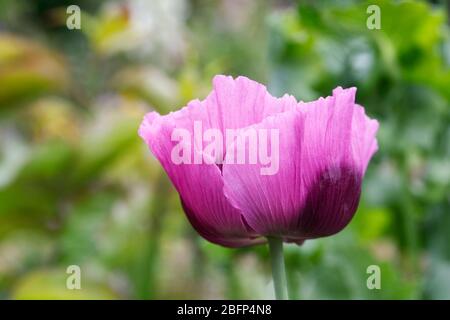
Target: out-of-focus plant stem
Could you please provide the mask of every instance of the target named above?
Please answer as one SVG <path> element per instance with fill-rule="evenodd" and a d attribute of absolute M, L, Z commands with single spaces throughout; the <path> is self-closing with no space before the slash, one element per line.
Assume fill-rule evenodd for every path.
<path fill-rule="evenodd" d="M 161 172 L 158 177 L 156 183 L 155 191 L 150 208 L 150 229 L 148 232 L 148 238 L 141 267 L 142 269 L 142 276 L 137 286 L 137 297 L 141 299 L 150 299 L 155 298 L 158 291 L 158 265 L 160 249 L 160 240 L 162 232 L 162 228 L 163 220 L 166 215 L 167 209 L 169 203 L 170 185 L 165 173 Z"/>
<path fill-rule="evenodd" d="M 226 288 L 226 295 L 227 299 L 235 300 L 236 299 L 242 299 L 242 287 L 239 278 L 238 274 L 236 271 L 236 266 L 235 264 L 238 256 L 235 251 L 231 253 L 230 259 L 227 259 L 225 263 Z"/>
<path fill-rule="evenodd" d="M 301 258 L 300 253 L 295 252 L 297 253 L 286 256 L 285 262 L 288 267 L 286 269 L 287 288 L 288 294 L 288 299 L 293 300 L 299 300 L 300 298 L 299 290 L 300 286 L 300 277 L 299 273 L 301 262 Z M 302 250 L 299 247 L 298 250 Z"/>
<path fill-rule="evenodd" d="M 196 288 L 200 291 L 196 292 L 201 295 L 203 293 L 205 276 L 207 261 L 205 254 L 201 246 L 200 240 L 202 241 L 199 237 L 197 233 L 189 226 L 189 238 L 191 243 L 193 254 L 192 264 L 192 268 L 194 280 L 198 287 Z"/>

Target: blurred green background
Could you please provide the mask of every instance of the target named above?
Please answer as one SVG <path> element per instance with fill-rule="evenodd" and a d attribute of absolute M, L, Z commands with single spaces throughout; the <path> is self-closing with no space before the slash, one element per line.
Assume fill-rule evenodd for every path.
<path fill-rule="evenodd" d="M 175 0 L 77 1 L 81 9 L 81 30 L 68 30 L 66 8 L 76 1 L 37 0 L 0 1 L 0 299 L 59 298 L 63 299 L 273 298 L 267 248 L 263 246 L 232 250 L 209 244 L 195 233 L 183 215 L 177 196 L 161 168 L 136 133 L 143 114 L 153 109 L 163 113 L 181 108 L 189 99 L 206 97 L 214 74 L 244 75 L 266 84 L 274 96 L 289 92 L 305 101 L 328 95 L 335 86 L 357 86 L 357 101 L 366 107 L 368 114 L 380 121 L 379 150 L 371 162 L 364 183 L 361 203 L 353 222 L 338 236 L 307 242 L 302 246 L 286 245 L 290 297 L 304 299 L 450 299 L 450 50 L 449 5 L 447 1 L 327 1 Z M 80 265 L 82 290 L 66 290 L 67 266 Z M 377 4 L 381 10 L 381 30 L 369 30 L 366 25 L 368 4 Z M 368 265 L 381 266 L 381 290 L 369 290 L 366 285 Z"/>

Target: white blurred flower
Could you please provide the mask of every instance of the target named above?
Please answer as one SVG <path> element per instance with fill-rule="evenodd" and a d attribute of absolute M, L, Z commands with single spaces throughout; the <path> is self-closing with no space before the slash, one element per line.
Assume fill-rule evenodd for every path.
<path fill-rule="evenodd" d="M 150 1 L 142 0 L 127 0 L 123 2 L 110 2 L 105 5 L 102 18 L 97 28 L 96 37 L 97 44 L 103 52 L 133 51 L 139 55 L 157 54 L 164 58 L 174 59 L 178 59 L 182 56 L 185 49 L 185 36 L 186 2 L 182 0 L 154 0 Z M 110 27 L 115 23 L 115 28 Z M 110 32 L 111 28 L 116 31 Z"/>

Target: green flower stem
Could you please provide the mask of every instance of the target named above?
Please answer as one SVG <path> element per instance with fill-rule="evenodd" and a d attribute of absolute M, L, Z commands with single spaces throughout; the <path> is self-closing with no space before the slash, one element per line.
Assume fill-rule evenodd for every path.
<path fill-rule="evenodd" d="M 277 300 L 287 300 L 287 288 L 285 268 L 283 252 L 283 244 L 282 239 L 279 238 L 267 237 L 269 246 L 270 256 L 272 271 L 273 280 L 274 284 L 275 296 Z"/>

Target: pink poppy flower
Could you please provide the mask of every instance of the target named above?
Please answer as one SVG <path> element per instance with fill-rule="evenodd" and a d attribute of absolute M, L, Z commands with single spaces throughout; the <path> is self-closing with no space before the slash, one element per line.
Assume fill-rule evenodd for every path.
<path fill-rule="evenodd" d="M 343 89 L 339 87 L 334 90 L 332 96 L 311 102 L 297 102 L 294 97 L 288 95 L 278 98 L 271 96 L 263 85 L 244 77 L 233 78 L 219 75 L 212 80 L 214 88 L 204 101 L 194 100 L 180 110 L 162 116 L 155 112 L 147 113 L 140 127 L 139 134 L 162 165 L 179 194 L 187 218 L 200 235 L 211 242 L 228 247 L 239 247 L 265 242 L 267 237 L 276 237 L 288 242 L 302 243 L 306 240 L 333 235 L 343 229 L 351 220 L 357 208 L 360 196 L 362 180 L 370 159 L 377 149 L 376 133 L 379 123 L 365 115 L 364 108 L 355 103 L 356 88 Z M 253 154 L 255 140 L 259 149 Z M 235 130 L 229 136 L 227 130 Z"/>

